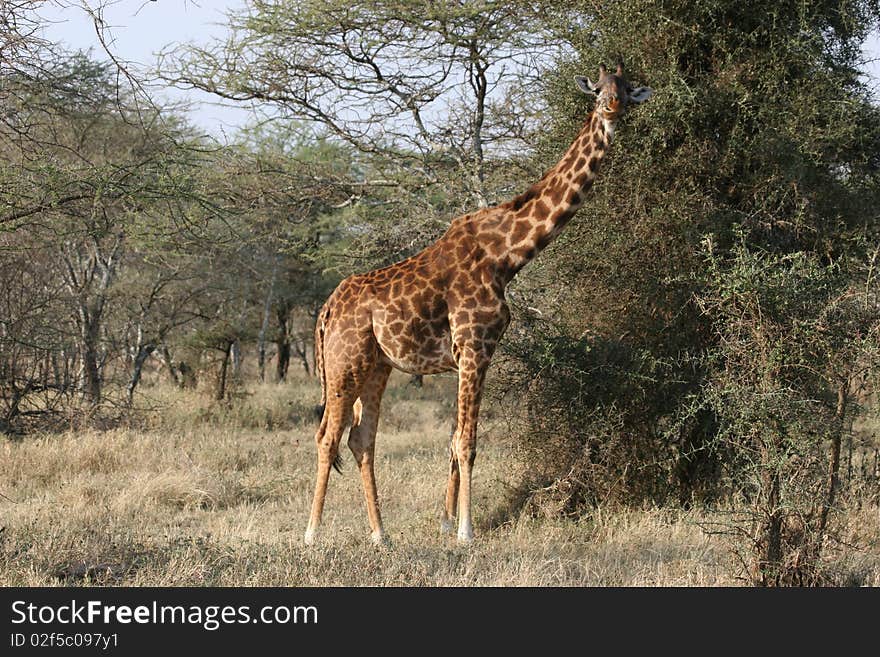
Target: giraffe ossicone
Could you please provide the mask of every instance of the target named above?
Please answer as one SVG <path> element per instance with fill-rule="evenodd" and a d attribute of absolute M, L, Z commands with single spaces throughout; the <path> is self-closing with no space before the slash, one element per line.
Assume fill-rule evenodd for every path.
<path fill-rule="evenodd" d="M 440 531 L 451 532 L 457 515 L 459 542 L 468 543 L 473 539 L 471 508 L 473 463 L 476 455 L 477 422 L 486 370 L 511 317 L 503 296 L 507 285 L 522 267 L 535 258 L 561 231 L 582 204 L 613 138 L 615 124 L 630 106 L 641 103 L 652 95 L 649 87 L 634 88 L 624 77 L 620 64 L 612 75 L 602 65 L 597 83 L 579 75 L 575 81 L 582 90 L 598 97 L 581 131 L 558 163 L 525 192 L 497 206 L 482 208 L 454 219 L 445 234 L 436 242 L 410 258 L 384 268 L 346 278 L 335 289 L 319 313 L 315 336 L 316 368 L 321 378 L 323 414 L 316 436 L 318 458 L 315 490 L 305 542 L 314 542 L 321 519 L 331 466 L 336 462 L 343 432 L 350 427 L 348 444 L 361 473 L 372 539 L 377 543 L 384 540 L 374 469 L 375 441 L 381 399 L 392 368 L 419 375 L 458 370 L 457 422 L 450 449 L 449 471 Z"/>

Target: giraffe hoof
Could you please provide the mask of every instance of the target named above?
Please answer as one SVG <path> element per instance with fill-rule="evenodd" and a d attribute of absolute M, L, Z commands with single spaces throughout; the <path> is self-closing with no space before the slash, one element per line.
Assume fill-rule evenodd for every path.
<path fill-rule="evenodd" d="M 309 547 L 315 543 L 316 536 L 316 532 L 312 529 L 308 529 L 305 534 L 304 539 L 304 544 Z"/>
<path fill-rule="evenodd" d="M 468 545 L 472 544 L 474 539 L 472 531 L 466 532 L 459 531 L 457 536 L 457 540 L 460 545 Z"/>
<path fill-rule="evenodd" d="M 447 519 L 441 519 L 440 530 L 441 534 L 446 535 L 452 534 L 454 531 L 454 521 Z"/>
<path fill-rule="evenodd" d="M 371 539 L 372 543 L 378 546 L 387 546 L 390 544 L 388 539 L 383 530 L 379 530 L 371 532 Z"/>

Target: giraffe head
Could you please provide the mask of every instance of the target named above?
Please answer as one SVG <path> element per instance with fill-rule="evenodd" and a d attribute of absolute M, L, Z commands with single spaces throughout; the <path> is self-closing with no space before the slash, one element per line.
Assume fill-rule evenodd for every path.
<path fill-rule="evenodd" d="M 582 76 L 575 76 L 576 82 L 580 89 L 586 93 L 597 96 L 596 111 L 604 118 L 609 121 L 615 121 L 622 116 L 630 105 L 637 105 L 648 99 L 652 93 L 652 89 L 648 87 L 634 87 L 623 77 L 623 64 L 618 64 L 615 74 L 609 74 L 604 65 L 599 66 L 600 75 L 597 82 L 593 83 L 589 78 Z"/>

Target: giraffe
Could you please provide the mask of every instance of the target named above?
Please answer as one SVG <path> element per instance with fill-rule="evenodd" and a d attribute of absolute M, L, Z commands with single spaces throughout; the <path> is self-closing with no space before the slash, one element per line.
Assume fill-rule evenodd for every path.
<path fill-rule="evenodd" d="M 442 237 L 416 255 L 388 267 L 348 277 L 339 284 L 319 312 L 315 335 L 316 367 L 321 378 L 323 414 L 317 433 L 317 476 L 305 543 L 314 542 L 321 519 L 331 466 L 339 468 L 339 446 L 344 430 L 350 426 L 348 444 L 361 473 L 371 536 L 378 544 L 384 540 L 374 469 L 375 440 L 382 396 L 392 367 L 416 375 L 458 370 L 456 428 L 451 441 L 447 484 L 440 531 L 451 534 L 457 513 L 459 542 L 468 543 L 473 539 L 471 504 L 478 415 L 487 367 L 511 317 L 503 294 L 512 278 L 559 234 L 583 202 L 612 139 L 616 123 L 629 106 L 643 102 L 653 93 L 649 87 L 634 87 L 624 79 L 622 65 L 612 74 L 602 65 L 597 83 L 582 75 L 574 78 L 581 91 L 597 96 L 594 109 L 562 159 L 535 184 L 511 200 L 456 217 Z"/>

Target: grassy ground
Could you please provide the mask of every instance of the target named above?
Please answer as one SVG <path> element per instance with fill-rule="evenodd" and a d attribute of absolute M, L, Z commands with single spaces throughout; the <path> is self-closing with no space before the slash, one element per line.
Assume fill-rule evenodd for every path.
<path fill-rule="evenodd" d="M 397 377 L 390 388 L 379 436 L 377 470 L 383 514 L 391 545 L 377 548 L 370 543 L 360 481 L 348 452 L 342 475 L 332 475 L 319 545 L 307 548 L 302 543 L 311 496 L 315 461 L 311 409 L 317 394 L 312 382 L 259 387 L 227 409 L 214 407 L 199 393 L 151 389 L 157 408 L 185 394 L 145 428 L 61 434 L 0 443 L 0 585 L 109 584 L 131 585 L 316 586 L 339 585 L 737 585 L 737 561 L 723 539 L 702 529 L 710 519 L 700 512 L 657 510 L 597 511 L 588 521 L 525 520 L 492 529 L 486 524 L 503 500 L 511 478 L 510 447 L 498 438 L 481 441 L 475 474 L 476 543 L 466 549 L 439 533 L 439 510 L 445 482 L 450 403 L 437 401 L 451 382 L 437 379 L 416 392 Z M 865 541 L 864 529 L 873 527 L 873 549 L 849 554 L 839 566 L 855 584 L 880 585 L 877 508 L 854 511 L 852 540 Z"/>

